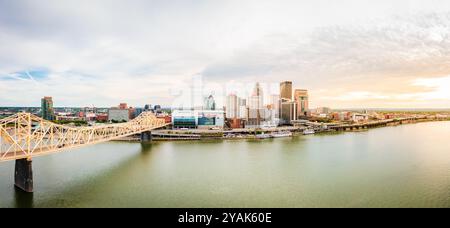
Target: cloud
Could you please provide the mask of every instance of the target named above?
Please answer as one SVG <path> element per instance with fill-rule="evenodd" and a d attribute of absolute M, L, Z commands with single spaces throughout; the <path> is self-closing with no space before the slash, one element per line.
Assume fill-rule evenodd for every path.
<path fill-rule="evenodd" d="M 207 83 L 224 83 L 234 80 L 239 83 L 259 81 L 270 83 L 276 83 L 283 80 L 292 80 L 296 86 L 310 89 L 312 103 L 317 106 L 329 104 L 336 106 L 355 105 L 343 100 L 333 103 L 326 98 L 343 96 L 361 91 L 359 105 L 383 105 L 379 98 L 431 92 L 436 88 L 413 82 L 418 78 L 433 78 L 450 75 L 450 41 L 448 28 L 450 24 L 450 4 L 446 1 L 436 0 L 432 2 L 415 0 L 407 1 L 374 1 L 349 0 L 336 2 L 324 1 L 215 1 L 146 1 L 142 0 L 120 1 L 91 1 L 87 2 L 47 0 L 37 1 L 25 0 L 21 1 L 0 1 L 0 106 L 37 106 L 42 96 L 53 95 L 56 106 L 112 106 L 120 102 L 127 102 L 134 106 L 149 103 L 171 104 L 174 97 L 169 92 L 175 88 L 185 86 L 195 74 L 202 73 Z M 409 101 L 408 105 L 417 105 Z"/>

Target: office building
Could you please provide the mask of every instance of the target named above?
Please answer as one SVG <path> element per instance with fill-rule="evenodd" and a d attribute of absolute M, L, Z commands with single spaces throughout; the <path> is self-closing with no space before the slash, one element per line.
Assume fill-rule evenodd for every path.
<path fill-rule="evenodd" d="M 213 96 L 211 95 L 207 97 L 204 100 L 204 106 L 203 104 L 204 110 L 216 110 L 216 104 Z"/>
<path fill-rule="evenodd" d="M 250 127 L 257 127 L 260 125 L 261 121 L 263 121 L 265 116 L 264 97 L 263 91 L 259 83 L 257 82 L 254 89 L 252 94 L 248 99 L 248 111 L 247 126 Z"/>
<path fill-rule="evenodd" d="M 272 110 L 271 118 L 272 120 L 277 119 L 279 119 L 280 101 L 280 95 L 271 95 L 270 99 L 270 110 Z"/>
<path fill-rule="evenodd" d="M 247 120 L 249 118 L 248 113 L 248 107 L 245 105 L 243 105 L 239 107 L 239 111 L 238 118 Z"/>
<path fill-rule="evenodd" d="M 127 109 L 122 109 L 115 107 L 111 108 L 110 108 L 108 112 L 108 120 L 111 121 L 124 122 L 129 121 L 129 110 Z"/>
<path fill-rule="evenodd" d="M 294 100 L 297 104 L 297 113 L 298 117 L 308 116 L 307 115 L 307 114 L 309 110 L 309 104 L 308 91 L 303 89 L 296 89 L 294 93 Z"/>
<path fill-rule="evenodd" d="M 228 119 L 233 119 L 238 117 L 239 109 L 239 105 L 238 103 L 239 99 L 236 95 L 232 94 L 231 94 L 226 97 L 226 107 L 225 105 L 226 117 Z"/>
<path fill-rule="evenodd" d="M 285 81 L 280 83 L 280 99 L 283 99 L 292 100 L 292 82 L 290 81 Z"/>
<path fill-rule="evenodd" d="M 50 121 L 55 120 L 55 116 L 54 112 L 53 103 L 52 97 L 45 97 L 41 99 L 41 108 L 42 118 Z"/>
<path fill-rule="evenodd" d="M 172 123 L 174 129 L 187 128 L 197 128 L 201 129 L 218 128 L 222 129 L 224 126 L 224 112 L 215 110 L 174 110 L 172 114 Z"/>
<path fill-rule="evenodd" d="M 291 101 L 282 99 L 280 107 L 280 123 L 283 124 L 291 124 L 291 121 L 297 120 L 297 104 L 295 101 Z"/>

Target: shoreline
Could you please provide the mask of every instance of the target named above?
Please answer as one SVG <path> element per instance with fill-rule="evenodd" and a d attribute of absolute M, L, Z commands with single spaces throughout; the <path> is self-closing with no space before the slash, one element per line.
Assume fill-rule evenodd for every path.
<path fill-rule="evenodd" d="M 417 119 L 419 120 L 406 121 L 408 122 L 400 121 L 394 121 L 386 124 L 382 126 L 366 127 L 353 127 L 355 126 L 340 127 L 341 130 L 331 129 L 327 129 L 317 130 L 313 135 L 320 135 L 333 133 L 352 132 L 364 132 L 377 128 L 394 127 L 402 125 L 406 125 L 422 123 L 433 122 L 450 121 L 450 119 Z M 180 141 L 196 141 L 219 140 L 228 140 L 232 141 L 237 140 L 253 140 L 264 141 L 265 139 L 256 138 L 256 134 L 242 134 L 235 137 L 226 137 L 222 130 L 223 137 L 217 136 L 218 131 L 212 133 L 217 135 L 209 137 L 193 134 L 183 134 L 184 136 L 188 135 L 192 135 L 193 137 L 167 138 L 154 138 L 151 140 L 157 142 Z M 131 136 L 110 141 L 133 142 L 141 142 L 140 137 Z M 301 136 L 308 136 L 301 133 L 303 132 L 301 128 L 297 128 L 296 130 L 289 130 L 292 134 L 292 136 L 280 137 L 281 138 L 289 138 Z M 272 132 L 278 130 L 274 129 L 267 130 L 260 129 L 259 132 Z M 172 136 L 176 136 L 181 134 L 171 134 Z M 265 138 L 268 139 L 274 139 L 273 137 L 271 138 Z"/>

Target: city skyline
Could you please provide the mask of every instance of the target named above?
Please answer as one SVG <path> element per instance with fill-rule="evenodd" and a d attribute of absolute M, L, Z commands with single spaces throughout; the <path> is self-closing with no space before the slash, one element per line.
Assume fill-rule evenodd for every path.
<path fill-rule="evenodd" d="M 108 107 L 124 101 L 135 107 L 150 103 L 170 107 L 176 96 L 172 91 L 187 86 L 195 75 L 202 75 L 206 83 L 222 85 L 238 83 L 293 81 L 293 88 L 309 89 L 310 107 L 357 108 L 450 108 L 450 30 L 450 3 L 441 0 L 429 1 L 412 0 L 390 1 L 361 1 L 349 0 L 332 3 L 328 1 L 228 1 L 224 2 L 188 1 L 165 2 L 161 1 L 118 1 L 114 4 L 104 1 L 94 1 L 83 5 L 76 1 L 0 1 L 0 106 L 39 106 L 39 99 L 45 96 L 55 97 L 55 107 L 82 107 L 89 106 Z"/>

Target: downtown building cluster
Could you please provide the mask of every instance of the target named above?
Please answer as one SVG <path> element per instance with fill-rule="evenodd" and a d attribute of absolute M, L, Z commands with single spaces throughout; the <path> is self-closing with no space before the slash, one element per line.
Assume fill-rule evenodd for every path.
<path fill-rule="evenodd" d="M 308 91 L 304 89 L 293 89 L 291 81 L 285 81 L 280 83 L 280 87 L 279 94 L 270 94 L 269 96 L 265 96 L 264 91 L 258 82 L 256 84 L 251 94 L 248 98 L 243 98 L 239 97 L 235 94 L 230 94 L 226 96 L 225 109 L 228 127 L 233 128 L 247 128 L 270 127 L 276 127 L 280 125 L 290 125 L 294 122 L 301 119 L 306 119 L 309 115 L 309 98 Z"/>

